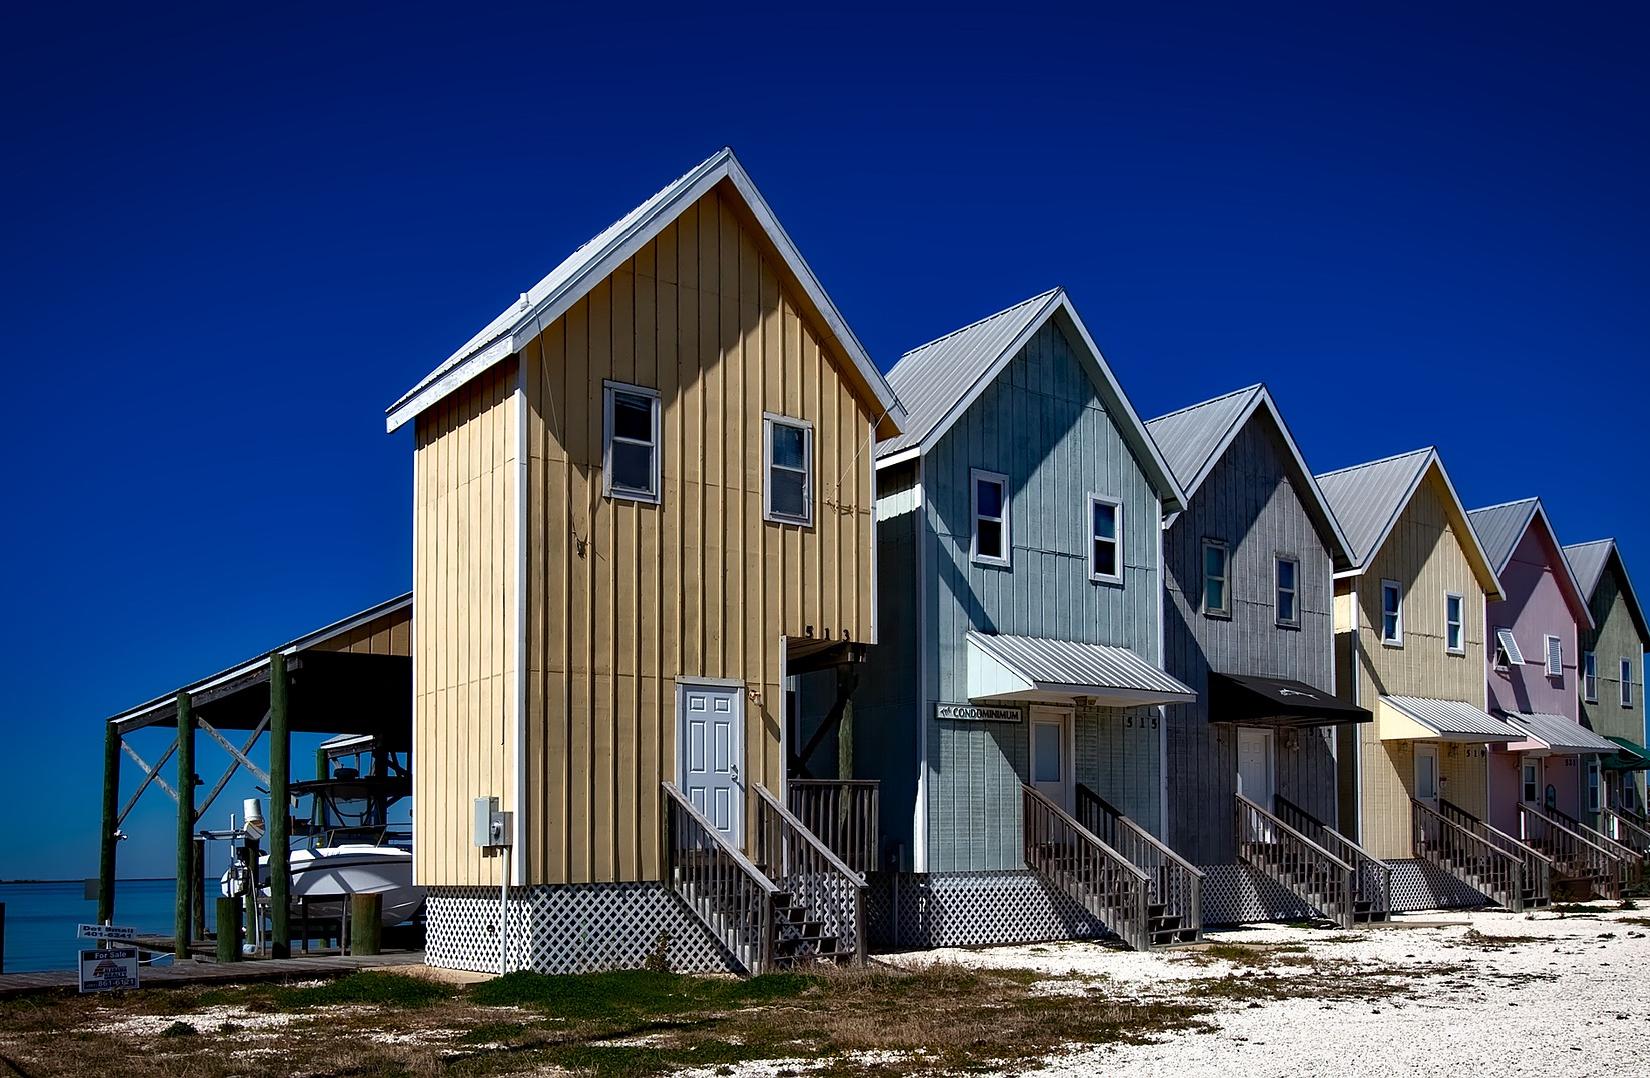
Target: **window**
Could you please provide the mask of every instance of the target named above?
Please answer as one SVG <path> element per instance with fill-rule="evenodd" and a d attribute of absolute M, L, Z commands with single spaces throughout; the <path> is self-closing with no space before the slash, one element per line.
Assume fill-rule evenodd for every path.
<path fill-rule="evenodd" d="M 1588 812 L 1597 814 L 1600 809 L 1600 764 L 1595 756 L 1589 760 L 1587 766 L 1587 784 Z"/>
<path fill-rule="evenodd" d="M 657 390 L 611 382 L 604 382 L 604 433 L 603 478 L 604 494 L 609 497 L 658 503 L 660 486 L 660 400 Z"/>
<path fill-rule="evenodd" d="M 812 426 L 806 422 L 774 414 L 764 414 L 765 470 L 766 474 L 764 520 L 812 526 L 812 447 Z"/>
<path fill-rule="evenodd" d="M 1393 646 L 1402 646 L 1403 633 L 1402 612 L 1402 587 L 1396 580 L 1383 580 L 1381 586 L 1382 619 L 1380 628 L 1382 644 Z"/>
<path fill-rule="evenodd" d="M 1521 665 L 1525 662 L 1512 630 L 1505 628 L 1500 628 L 1495 631 L 1496 647 L 1494 661 L 1496 669 L 1507 670 L 1510 666 Z"/>
<path fill-rule="evenodd" d="M 1539 797 L 1539 766 L 1537 762 L 1532 760 L 1526 760 L 1522 767 L 1522 801 L 1531 804 L 1537 804 Z"/>
<path fill-rule="evenodd" d="M 1283 626 L 1297 626 L 1301 623 L 1298 603 L 1298 584 L 1299 564 L 1297 560 L 1280 556 L 1275 563 L 1275 611 L 1277 624 Z"/>
<path fill-rule="evenodd" d="M 1620 707 L 1629 708 L 1633 706 L 1632 683 L 1632 665 L 1630 660 L 1623 657 L 1620 661 Z"/>
<path fill-rule="evenodd" d="M 1091 493 L 1088 498 L 1088 513 L 1090 520 L 1090 562 L 1089 577 L 1092 582 L 1122 583 L 1121 534 L 1122 508 L 1119 503 Z"/>
<path fill-rule="evenodd" d="M 1446 650 L 1452 654 L 1464 654 L 1463 621 L 1464 607 L 1463 598 L 1460 594 L 1446 593 Z"/>
<path fill-rule="evenodd" d="M 1598 703 L 1598 693 L 1597 657 L 1595 652 L 1589 651 L 1583 653 L 1583 698 L 1586 703 Z"/>
<path fill-rule="evenodd" d="M 1544 636 L 1544 649 L 1546 660 L 1546 675 L 1550 678 L 1561 678 L 1563 673 L 1562 646 L 1561 639 L 1557 636 L 1549 634 Z"/>
<path fill-rule="evenodd" d="M 1007 476 L 974 468 L 971 472 L 973 528 L 970 557 L 976 562 L 1005 566 L 1010 565 L 1009 506 Z"/>
<path fill-rule="evenodd" d="M 1226 544 L 1220 541 L 1205 539 L 1203 545 L 1204 584 L 1203 591 L 1203 611 L 1206 615 L 1231 616 L 1231 607 L 1229 589 L 1229 552 Z"/>

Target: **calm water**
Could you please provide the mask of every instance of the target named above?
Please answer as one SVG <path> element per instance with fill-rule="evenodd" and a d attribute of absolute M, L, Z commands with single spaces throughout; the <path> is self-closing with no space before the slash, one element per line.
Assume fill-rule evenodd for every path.
<path fill-rule="evenodd" d="M 96 901 L 84 899 L 84 883 L 76 881 L 58 883 L 0 884 L 0 901 L 6 906 L 4 969 L 6 973 L 75 968 L 77 949 L 88 944 L 76 939 L 77 924 L 96 921 Z M 173 928 L 175 881 L 169 880 L 118 881 L 114 924 L 135 927 L 141 932 L 170 935 Z M 213 880 L 207 892 L 206 909 L 210 928 L 217 880 Z"/>

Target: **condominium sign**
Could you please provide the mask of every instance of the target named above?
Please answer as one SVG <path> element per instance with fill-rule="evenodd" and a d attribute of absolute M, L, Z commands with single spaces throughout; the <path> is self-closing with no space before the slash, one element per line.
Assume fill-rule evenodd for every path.
<path fill-rule="evenodd" d="M 1018 723 L 1022 720 L 1019 708 L 983 706 L 961 703 L 936 703 L 935 708 L 935 718 L 942 720 L 952 720 L 986 722 Z"/>

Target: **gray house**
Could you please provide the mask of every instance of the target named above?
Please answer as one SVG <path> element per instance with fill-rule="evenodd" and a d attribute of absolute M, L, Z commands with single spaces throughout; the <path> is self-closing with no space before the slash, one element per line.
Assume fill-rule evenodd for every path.
<path fill-rule="evenodd" d="M 1301 880 L 1281 869 L 1285 855 L 1316 857 L 1338 812 L 1335 726 L 1372 720 L 1369 712 L 1336 699 L 1334 677 L 1333 573 L 1351 565 L 1345 538 L 1266 387 L 1257 384 L 1152 420 L 1146 425 L 1186 496 L 1185 509 L 1165 519 L 1165 668 L 1196 691 L 1199 698 L 1165 708 L 1169 844 L 1205 871 L 1203 915 L 1206 924 L 1340 914 L 1346 898 L 1317 890 L 1317 882 L 1345 882 L 1334 863 L 1325 862 L 1327 881 Z"/>
<path fill-rule="evenodd" d="M 1157 840 L 1166 814 L 1161 704 L 1192 699 L 1192 691 L 1162 670 L 1162 513 L 1181 509 L 1180 489 L 1062 289 L 1056 288 L 907 353 L 888 375 L 910 418 L 905 433 L 877 445 L 880 640 L 854 693 L 854 775 L 880 780 L 885 862 L 899 867 L 885 896 L 885 934 L 908 946 L 992 943 L 1116 934 L 1139 947 L 1195 934 L 1195 898 L 1189 876 Z M 1131 819 L 1109 844 L 1095 839 L 1100 799 Z"/>

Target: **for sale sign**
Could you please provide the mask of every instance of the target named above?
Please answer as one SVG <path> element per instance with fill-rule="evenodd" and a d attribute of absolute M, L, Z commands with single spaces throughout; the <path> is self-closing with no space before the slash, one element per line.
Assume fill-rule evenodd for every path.
<path fill-rule="evenodd" d="M 134 989 L 139 987 L 139 952 L 137 948 L 117 947 L 80 951 L 80 993 L 98 992 L 119 989 Z"/>

